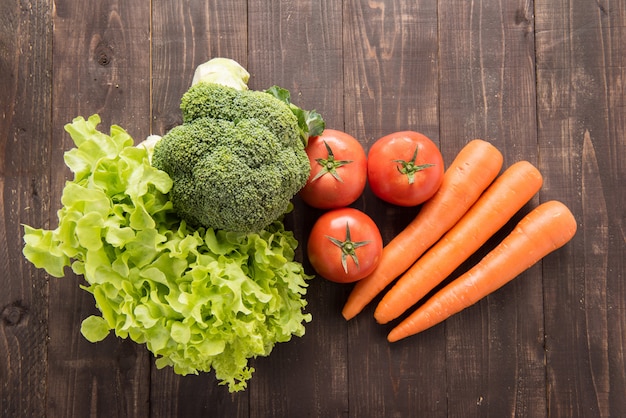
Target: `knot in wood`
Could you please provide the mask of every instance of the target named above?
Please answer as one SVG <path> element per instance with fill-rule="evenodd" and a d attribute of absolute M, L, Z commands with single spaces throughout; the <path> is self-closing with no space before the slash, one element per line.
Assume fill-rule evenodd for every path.
<path fill-rule="evenodd" d="M 104 66 L 108 66 L 112 59 L 112 49 L 107 43 L 101 42 L 95 47 L 95 60 L 99 65 Z"/>
<path fill-rule="evenodd" d="M 9 305 L 5 306 L 2 310 L 1 317 L 4 324 L 8 326 L 17 326 L 24 318 L 28 311 L 26 307 L 22 305 L 21 301 L 16 301 Z"/>

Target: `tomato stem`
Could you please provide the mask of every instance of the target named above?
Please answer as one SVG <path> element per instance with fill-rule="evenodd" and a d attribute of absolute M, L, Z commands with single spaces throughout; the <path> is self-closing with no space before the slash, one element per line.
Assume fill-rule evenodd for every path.
<path fill-rule="evenodd" d="M 425 164 L 417 165 L 417 157 L 419 146 L 416 147 L 411 160 L 407 161 L 399 159 L 392 161 L 399 163 L 397 167 L 398 171 L 402 174 L 407 175 L 409 185 L 414 183 L 415 173 L 427 168 L 436 165 L 434 164 Z"/>
<path fill-rule="evenodd" d="M 363 241 L 355 242 L 351 240 L 351 236 L 349 224 L 350 223 L 346 222 L 346 236 L 344 242 L 338 239 L 327 235 L 326 236 L 331 242 L 340 248 L 342 252 L 341 259 L 341 263 L 345 273 L 348 274 L 348 269 L 347 260 L 348 256 L 353 260 L 358 269 L 360 267 L 358 258 L 356 254 L 356 249 L 360 247 L 364 246 L 370 243 L 372 241 Z"/>
<path fill-rule="evenodd" d="M 352 160 L 336 160 L 333 153 L 332 148 L 328 145 L 326 141 L 323 141 L 328 154 L 327 159 L 320 158 L 316 159 L 316 162 L 323 167 L 311 181 L 314 181 L 326 174 L 329 173 L 338 181 L 343 182 L 343 180 L 337 171 L 337 167 L 338 168 L 353 162 Z"/>

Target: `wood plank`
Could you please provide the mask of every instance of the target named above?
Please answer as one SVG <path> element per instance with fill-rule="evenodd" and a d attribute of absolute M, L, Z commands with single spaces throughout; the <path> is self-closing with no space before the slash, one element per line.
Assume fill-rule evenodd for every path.
<path fill-rule="evenodd" d="M 62 127 L 78 115 L 87 117 L 94 113 L 100 114 L 102 121 L 100 129 L 107 132 L 112 123 L 121 125 L 138 141 L 149 133 L 150 97 L 150 50 L 149 3 L 131 3 L 114 1 L 108 2 L 91 1 L 77 2 L 67 0 L 54 2 L 53 103 L 53 150 L 50 154 L 51 167 L 55 169 L 51 182 L 51 205 L 58 210 L 63 185 L 69 174 L 62 160 L 62 153 L 74 145 Z M 48 385 L 47 412 L 52 416 L 90 416 L 129 417 L 146 416 L 149 412 L 149 357 L 145 347 L 111 335 L 103 341 L 95 344 L 88 343 L 79 332 L 81 321 L 92 314 L 97 314 L 92 296 L 78 287 L 83 279 L 69 273 L 66 278 L 52 282 L 50 288 L 48 363 L 49 380 Z"/>
<path fill-rule="evenodd" d="M 234 59 L 245 66 L 247 62 L 247 8 L 245 0 L 237 0 L 228 2 L 166 1 L 152 1 L 152 133 L 162 135 L 182 121 L 179 106 L 181 97 L 189 87 L 196 67 L 211 58 L 221 56 Z M 150 407 L 152 417 L 172 417 L 217 416 L 240 417 L 249 416 L 248 392 L 229 394 L 227 386 L 218 386 L 214 373 L 206 373 L 195 376 L 182 376 L 175 374 L 172 368 L 158 370 L 153 366 L 151 378 Z"/>
<path fill-rule="evenodd" d="M 625 242 L 623 211 L 626 203 L 623 188 L 625 177 L 623 160 L 626 143 L 624 100 L 624 80 L 626 33 L 626 7 L 623 2 L 546 1 L 537 0 L 536 8 L 538 111 L 540 152 L 542 167 L 550 170 L 552 175 L 542 194 L 542 200 L 560 199 L 570 206 L 579 221 L 580 228 L 573 242 L 564 250 L 545 259 L 543 263 L 546 294 L 546 342 L 549 409 L 556 416 L 584 417 L 593 416 L 621 416 L 626 414 L 623 395 L 626 391 L 626 364 L 623 356 L 626 346 L 626 320 L 623 314 L 626 309 L 626 288 L 623 283 Z"/>
<path fill-rule="evenodd" d="M 416 2 L 372 2 L 353 0 L 344 3 L 344 65 L 345 129 L 361 140 L 367 149 L 381 136 L 400 130 L 414 130 L 424 133 L 439 145 L 438 86 L 437 1 L 423 0 Z M 392 325 L 381 326 L 374 321 L 373 312 L 381 294 L 360 314 L 350 321 L 348 331 L 350 410 L 351 416 L 446 416 L 446 407 L 445 362 L 444 335 L 438 332 L 425 334 L 393 344 L 387 343 L 386 336 Z M 416 208 L 400 208 L 385 203 L 374 197 L 369 188 L 357 206 L 373 217 L 380 227 L 385 242 L 391 240 L 417 213 Z"/>
<path fill-rule="evenodd" d="M 216 2 L 34 0 L 0 2 L 0 218 L 0 255 L 3 271 L 0 301 L 0 416 L 13 416 L 264 416 L 626 416 L 626 292 L 624 265 L 626 254 L 624 174 L 625 139 L 626 3 L 606 0 L 421 1 L 239 0 Z M 352 133 L 368 148 L 379 136 L 399 129 L 421 130 L 441 146 L 447 164 L 469 139 L 480 137 L 493 142 L 504 152 L 506 165 L 523 158 L 538 164 L 546 179 L 541 194 L 516 217 L 541 201 L 558 198 L 571 207 L 580 224 L 574 240 L 498 292 L 442 324 L 394 345 L 385 341 L 390 327 L 377 325 L 372 317 L 375 303 L 347 324 L 339 314 L 351 287 L 312 279 L 307 296 L 313 318 L 305 336 L 277 346 L 271 356 L 252 360 L 256 371 L 246 392 L 231 394 L 210 374 L 179 377 L 170 369 L 156 370 L 153 358 L 143 346 L 113 337 L 91 345 L 78 333 L 82 319 L 96 312 L 91 295 L 77 288 L 82 279 L 73 275 L 53 280 L 22 258 L 22 224 L 54 228 L 64 182 L 70 175 L 63 162 L 63 152 L 73 145 L 62 126 L 78 115 L 102 114 L 104 131 L 114 122 L 128 129 L 138 142 L 150 132 L 161 134 L 180 122 L 178 104 L 196 66 L 212 56 L 231 56 L 250 70 L 253 89 L 278 84 L 291 89 L 295 103 L 322 111 L 329 126 Z M 384 240 L 389 241 L 415 214 L 415 209 L 400 209 L 376 200 L 369 189 L 355 204 L 381 223 Z M 305 263 L 306 237 L 319 213 L 296 199 L 296 210 L 287 220 L 301 244 L 298 255 Z M 513 221 L 454 275 L 471 265 L 513 226 Z"/>
<path fill-rule="evenodd" d="M 245 0 L 237 0 L 225 2 L 200 2 L 188 0 L 174 2 L 159 0 L 152 2 L 152 100 L 152 133 L 162 135 L 182 121 L 179 108 L 181 95 L 189 88 L 196 67 L 211 58 L 222 56 L 233 59 L 247 67 L 247 9 Z"/>
<path fill-rule="evenodd" d="M 48 326 L 46 319 L 48 314 L 48 277 L 25 260 L 21 253 L 23 246 L 23 232 L 22 223 L 40 225 L 48 224 L 50 214 L 49 187 L 51 166 L 47 159 L 51 143 L 51 87 L 50 58 L 52 43 L 51 9 L 47 1 L 35 1 L 26 5 L 19 2 L 5 1 L 0 4 L 0 90 L 2 94 L 0 101 L 0 216 L 0 256 L 2 273 L 0 299 L 0 377 L 0 416 L 44 416 L 46 408 L 46 349 Z"/>
<path fill-rule="evenodd" d="M 342 62 L 342 13 L 341 2 L 284 0 L 270 2 L 257 0 L 249 2 L 248 47 L 248 69 L 251 74 L 250 88 L 263 89 L 277 84 L 290 90 L 293 102 L 305 109 L 316 109 L 322 112 L 328 127 L 343 129 L 344 120 Z M 290 342 L 277 345 L 270 357 L 255 360 L 256 371 L 250 388 L 250 417 L 301 416 L 307 413 L 313 416 L 331 417 L 344 415 L 348 409 L 347 351 L 346 328 L 339 314 L 345 295 L 342 288 L 320 278 L 316 278 L 311 281 L 307 291 L 308 311 L 314 319 L 306 325 L 306 334 L 301 338 L 294 337 Z M 286 226 L 293 230 L 300 244 L 296 258 L 303 261 L 309 229 L 320 212 L 309 209 L 296 198 L 294 211 L 286 220 Z M 314 273 L 309 264 L 305 264 L 308 273 Z"/>
<path fill-rule="evenodd" d="M 451 1 L 439 3 L 440 99 L 440 137 L 444 154 L 449 162 L 465 143 L 475 138 L 488 140 L 501 150 L 504 156 L 504 168 L 517 161 L 525 159 L 537 165 L 535 106 L 534 49 L 532 3 L 525 1 L 504 2 L 494 1 L 467 2 Z M 543 302 L 541 268 L 536 266 L 505 287 L 442 324 L 446 337 L 446 364 L 448 403 L 448 416 L 544 416 L 546 412 L 542 317 Z M 516 217 L 474 256 L 458 269 L 459 274 L 475 263 L 508 232 L 520 216 Z M 520 214 L 526 212 L 538 202 L 536 197 Z"/>

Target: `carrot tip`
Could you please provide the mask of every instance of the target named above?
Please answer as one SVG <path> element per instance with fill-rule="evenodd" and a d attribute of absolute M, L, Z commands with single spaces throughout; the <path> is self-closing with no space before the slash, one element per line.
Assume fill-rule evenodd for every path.
<path fill-rule="evenodd" d="M 400 340 L 404 337 L 399 336 L 397 332 L 394 332 L 397 330 L 393 330 L 388 334 L 387 338 L 388 342 L 392 343 Z"/>
<path fill-rule="evenodd" d="M 375 320 L 380 324 L 386 324 L 392 320 L 393 319 L 379 313 L 380 312 L 375 312 L 374 315 Z"/>
<path fill-rule="evenodd" d="M 358 312 L 353 312 L 352 310 L 344 308 L 342 311 L 342 315 L 344 318 L 347 321 L 355 317 Z"/>

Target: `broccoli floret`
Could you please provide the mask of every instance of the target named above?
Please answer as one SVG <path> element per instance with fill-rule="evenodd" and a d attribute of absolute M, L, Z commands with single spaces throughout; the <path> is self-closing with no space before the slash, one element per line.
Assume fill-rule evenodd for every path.
<path fill-rule="evenodd" d="M 200 83 L 193 86 L 183 95 L 180 105 L 184 123 L 188 123 L 200 117 L 209 117 L 222 120 L 237 121 L 244 119 L 256 119 L 273 132 L 288 146 L 292 146 L 295 141 L 299 140 L 298 121 L 292 110 L 286 105 L 271 95 L 261 91 L 247 90 L 237 90 L 214 83 Z"/>
<path fill-rule="evenodd" d="M 202 82 L 191 86 L 181 100 L 183 124 L 172 129 L 156 144 L 152 158 L 153 165 L 169 174 L 174 183 L 169 196 L 179 216 L 194 225 L 241 232 L 259 231 L 285 213 L 293 196 L 306 184 L 310 170 L 310 164 L 301 139 L 297 119 L 288 105 L 265 92 L 235 89 L 217 84 Z"/>

